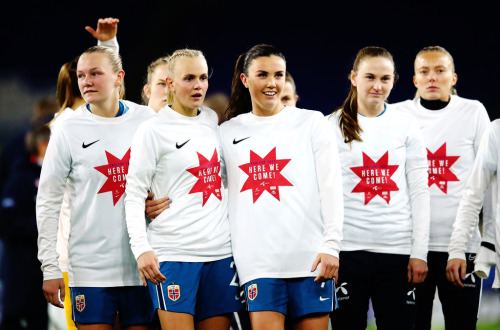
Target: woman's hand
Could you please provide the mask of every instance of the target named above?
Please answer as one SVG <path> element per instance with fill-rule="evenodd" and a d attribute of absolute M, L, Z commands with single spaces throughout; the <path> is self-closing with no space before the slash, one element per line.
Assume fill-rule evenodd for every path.
<path fill-rule="evenodd" d="M 422 283 L 425 279 L 427 275 L 428 271 L 428 267 L 427 264 L 428 263 L 423 260 L 415 258 L 410 258 L 409 263 L 407 268 L 408 272 L 408 282 L 413 284 Z"/>
<path fill-rule="evenodd" d="M 48 280 L 43 281 L 43 285 L 42 289 L 45 297 L 48 302 L 55 306 L 60 308 L 64 308 L 63 302 L 65 298 L 65 286 L 63 278 Z"/>
<path fill-rule="evenodd" d="M 311 272 L 314 272 L 319 264 L 321 264 L 320 269 L 318 276 L 313 280 L 316 282 L 324 282 L 333 279 L 338 283 L 338 279 L 339 259 L 329 254 L 319 253 L 316 258 L 312 266 Z"/>
<path fill-rule="evenodd" d="M 170 198 L 166 197 L 155 200 L 153 200 L 154 194 L 150 192 L 148 193 L 148 197 L 146 200 L 146 209 L 145 211 L 147 216 L 152 220 L 153 220 L 164 211 L 168 208 L 172 202 Z"/>
<path fill-rule="evenodd" d="M 117 27 L 119 19 L 109 17 L 107 18 L 102 18 L 98 20 L 97 30 L 94 30 L 91 26 L 86 26 L 85 29 L 95 38 L 102 42 L 110 40 L 117 36 Z"/>
<path fill-rule="evenodd" d="M 159 261 L 153 251 L 147 251 L 139 256 L 137 260 L 138 267 L 141 277 L 142 283 L 143 281 L 144 286 L 147 286 L 147 279 L 156 285 L 161 283 L 162 285 L 166 278 L 160 271 Z"/>

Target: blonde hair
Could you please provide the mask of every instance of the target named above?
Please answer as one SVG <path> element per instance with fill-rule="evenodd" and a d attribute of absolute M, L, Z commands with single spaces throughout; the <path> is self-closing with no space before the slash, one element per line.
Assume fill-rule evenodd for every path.
<path fill-rule="evenodd" d="M 452 68 L 452 73 L 455 74 L 455 67 L 454 60 L 452 56 L 444 47 L 438 46 L 429 46 L 422 48 L 416 55 L 414 63 L 416 63 L 418 57 L 424 54 L 429 53 L 439 53 L 448 57 L 450 60 Z M 457 91 L 455 87 L 456 86 L 451 86 L 450 91 L 450 95 L 457 95 Z M 417 88 L 417 91 L 415 95 L 415 98 L 420 98 L 420 94 Z"/>
<path fill-rule="evenodd" d="M 168 68 L 169 55 L 164 57 L 161 57 L 151 62 L 147 69 L 147 74 L 146 78 L 144 82 L 144 85 L 151 85 L 152 80 L 152 76 L 157 67 L 161 65 L 167 65 Z M 149 99 L 146 95 L 143 88 L 141 92 L 141 97 L 144 105 L 146 105 L 149 103 Z"/>
<path fill-rule="evenodd" d="M 193 58 L 201 57 L 206 63 L 206 60 L 202 52 L 198 50 L 189 49 L 180 49 L 175 51 L 168 59 L 167 68 L 168 66 L 168 77 L 172 78 L 175 76 L 176 64 L 177 60 L 182 57 Z M 174 99 L 174 95 L 169 89 L 167 93 L 167 104 L 173 104 Z"/>
<path fill-rule="evenodd" d="M 116 73 L 123 70 L 122 60 L 120 55 L 107 47 L 99 46 L 93 46 L 86 50 L 81 56 L 88 54 L 92 54 L 97 53 L 105 55 L 111 65 L 114 73 Z M 119 98 L 122 99 L 125 97 L 125 85 L 124 80 L 120 86 L 119 93 Z"/>

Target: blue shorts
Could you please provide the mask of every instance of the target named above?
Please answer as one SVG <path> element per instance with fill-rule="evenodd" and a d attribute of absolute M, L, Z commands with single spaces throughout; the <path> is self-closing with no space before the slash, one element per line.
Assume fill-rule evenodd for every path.
<path fill-rule="evenodd" d="M 148 286 L 155 310 L 157 309 L 174 312 L 192 314 L 195 318 L 195 322 L 219 315 L 240 311 L 243 306 L 240 300 L 237 275 L 233 258 L 228 258 L 211 262 L 160 262 L 160 271 L 166 278 L 164 284 L 156 285 L 148 281 Z"/>
<path fill-rule="evenodd" d="M 77 323 L 86 324 L 114 324 L 117 313 L 118 313 L 121 328 L 135 325 L 148 324 L 152 321 L 154 310 L 146 288 L 142 286 L 127 286 L 125 287 L 74 287 L 70 288 L 71 293 L 72 311 L 73 320 Z"/>
<path fill-rule="evenodd" d="M 331 313 L 337 306 L 337 302 L 334 281 L 330 280 L 326 282 L 320 283 L 314 282 L 314 277 L 307 277 L 303 278 L 261 278 L 250 281 L 245 284 L 245 289 L 248 312 L 267 311 L 274 311 L 286 315 L 288 311 L 293 319 L 312 313 Z"/>

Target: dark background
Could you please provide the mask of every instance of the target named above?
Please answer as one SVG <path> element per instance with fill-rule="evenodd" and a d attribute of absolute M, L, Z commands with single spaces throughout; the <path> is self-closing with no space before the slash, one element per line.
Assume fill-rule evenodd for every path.
<path fill-rule="evenodd" d="M 31 114 L 31 105 L 37 96 L 54 93 L 58 73 L 61 66 L 97 42 L 84 28 L 87 24 L 95 28 L 99 17 L 119 17 L 118 39 L 126 73 L 127 99 L 138 102 L 147 66 L 150 62 L 179 48 L 187 47 L 203 50 L 212 72 L 208 94 L 220 91 L 229 94 L 234 65 L 238 55 L 258 43 L 269 43 L 278 47 L 287 57 L 287 68 L 295 79 L 300 97 L 298 107 L 320 110 L 326 114 L 342 103 L 349 89 L 347 77 L 357 51 L 364 46 L 373 45 L 385 47 L 393 54 L 400 77 L 389 98 L 390 103 L 411 99 L 416 91 L 412 82 L 414 57 L 421 48 L 431 45 L 444 46 L 454 56 L 458 80 L 457 88 L 460 96 L 479 100 L 485 105 L 492 119 L 500 117 L 499 90 L 499 5 L 494 1 L 469 1 L 464 4 L 445 1 L 355 1 L 337 2 L 300 1 L 299 5 L 281 1 L 164 1 L 132 2 L 58 1 L 33 2 L 11 1 L 0 4 L 1 22 L 0 37 L 2 48 L 0 52 L 0 130 L 7 132 L 26 122 Z"/>

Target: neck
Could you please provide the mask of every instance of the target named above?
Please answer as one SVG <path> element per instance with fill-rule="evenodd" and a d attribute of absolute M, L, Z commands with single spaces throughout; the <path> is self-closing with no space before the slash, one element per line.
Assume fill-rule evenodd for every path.
<path fill-rule="evenodd" d="M 450 97 L 447 101 L 443 101 L 439 99 L 437 100 L 428 100 L 421 98 L 420 100 L 420 104 L 425 108 L 429 110 L 440 110 L 444 108 L 449 104 L 450 100 Z"/>
<path fill-rule="evenodd" d="M 91 104 L 90 105 L 90 109 L 92 113 L 98 116 L 110 118 L 116 117 L 119 111 L 119 101 L 118 97 L 110 97 L 110 98 L 102 102 Z"/>
<path fill-rule="evenodd" d="M 358 102 L 358 113 L 366 117 L 376 117 L 378 116 L 384 111 L 385 107 L 385 103 L 377 104 L 370 104 L 368 105 Z"/>

